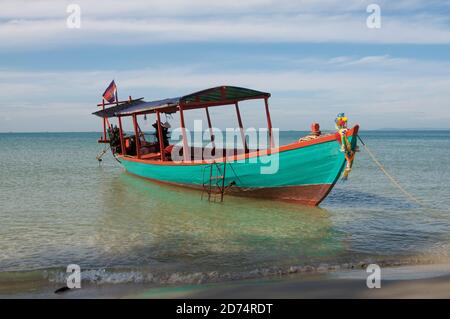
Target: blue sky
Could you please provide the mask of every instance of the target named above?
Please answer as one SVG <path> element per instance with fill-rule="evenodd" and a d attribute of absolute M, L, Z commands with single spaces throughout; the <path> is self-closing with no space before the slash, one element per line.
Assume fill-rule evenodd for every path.
<path fill-rule="evenodd" d="M 270 92 L 273 124 L 281 129 L 308 130 L 310 122 L 317 121 L 325 128 L 332 128 L 334 116 L 340 112 L 346 112 L 352 124 L 358 122 L 364 128 L 450 128 L 450 1 L 397 0 L 393 1 L 282 0 L 214 1 L 199 0 L 105 1 L 0 0 L 0 131 L 94 131 L 100 128 L 99 120 L 91 115 L 104 89 L 114 77 L 121 98 L 145 96 L 148 100 L 180 95 L 220 84 L 244 86 Z M 245 126 L 264 126 L 264 114 L 259 106 L 250 104 L 241 108 Z M 370 29 L 366 27 L 367 5 L 377 3 L 381 9 L 381 29 Z M 81 29 L 66 28 L 67 6 L 71 3 L 79 4 L 81 11 Z M 221 107 L 213 115 L 218 126 L 236 126 L 234 114 Z M 190 120 L 201 115 L 192 113 Z"/>

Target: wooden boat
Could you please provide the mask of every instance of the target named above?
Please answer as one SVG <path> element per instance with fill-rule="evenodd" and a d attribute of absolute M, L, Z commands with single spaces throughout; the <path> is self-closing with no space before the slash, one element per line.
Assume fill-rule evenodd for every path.
<path fill-rule="evenodd" d="M 331 134 L 322 135 L 318 132 L 291 144 L 276 147 L 273 140 L 273 131 L 269 109 L 269 93 L 234 86 L 219 86 L 180 97 L 148 102 L 142 99 L 132 99 L 98 104 L 103 109 L 92 113 L 103 118 L 103 135 L 99 142 L 112 144 L 114 154 L 128 172 L 153 181 L 200 189 L 208 192 L 209 197 L 214 189 L 219 189 L 223 200 L 223 193 L 288 201 L 309 205 L 318 205 L 329 193 L 345 169 L 350 167 L 350 159 L 342 149 L 342 138 L 349 142 L 350 148 L 348 152 L 353 154 L 356 147 L 358 126 Z M 195 109 L 205 109 L 209 128 L 212 132 L 211 118 L 209 112 L 210 107 L 227 105 L 236 112 L 241 134 L 243 127 L 238 103 L 247 100 L 263 100 L 267 120 L 269 145 L 266 149 L 251 149 L 247 144 L 244 136 L 242 142 L 245 148 L 231 150 L 215 148 L 213 152 L 214 158 L 195 158 L 196 148 L 189 144 L 185 127 L 184 112 Z M 171 155 L 174 149 L 174 145 L 166 145 L 161 118 L 161 114 L 171 114 L 179 112 L 182 141 L 178 151 L 182 156 L 182 160 L 174 161 Z M 138 117 L 145 117 L 150 114 L 156 114 L 157 142 L 147 142 L 138 122 Z M 132 118 L 134 134 L 128 135 L 123 130 L 122 122 L 125 117 Z M 261 173 L 262 169 L 273 160 L 279 164 L 275 173 L 265 174 Z M 118 119 L 118 127 L 114 128 L 109 121 L 112 117 Z M 114 146 L 111 135 L 117 140 Z M 110 134 L 115 128 L 117 135 Z"/>

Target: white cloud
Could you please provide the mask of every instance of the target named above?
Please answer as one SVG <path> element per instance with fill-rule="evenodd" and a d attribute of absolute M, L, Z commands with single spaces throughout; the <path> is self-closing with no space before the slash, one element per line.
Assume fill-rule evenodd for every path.
<path fill-rule="evenodd" d="M 83 13 L 92 17 L 115 17 L 119 16 L 146 17 L 170 17 L 218 16 L 243 14 L 292 13 L 342 12 L 349 12 L 359 10 L 364 10 L 371 1 L 351 0 L 342 1 L 338 0 L 250 0 L 243 1 L 239 0 L 218 1 L 202 0 L 154 0 L 150 1 L 132 0 L 125 1 L 121 0 L 98 0 L 94 1 L 86 0 L 1 0 L 0 18 L 12 19 L 19 18 L 37 19 L 42 18 L 57 18 L 64 15 L 68 4 L 75 3 L 80 5 Z M 421 1 L 412 2 L 403 0 L 398 2 L 402 3 L 409 2 L 411 7 L 416 7 Z M 382 0 L 381 3 L 387 2 Z"/>
<path fill-rule="evenodd" d="M 90 114 L 108 82 L 114 77 L 119 86 L 119 95 L 123 97 L 129 94 L 154 99 L 177 95 L 216 85 L 227 84 L 251 87 L 272 92 L 273 119 L 285 129 L 305 129 L 313 119 L 327 124 L 338 111 L 347 111 L 366 128 L 392 127 L 450 127 L 450 81 L 448 77 L 449 63 L 399 58 L 386 55 L 340 56 L 329 59 L 310 57 L 298 59 L 269 55 L 271 70 L 261 71 L 222 68 L 218 70 L 209 64 L 186 67 L 174 66 L 122 71 L 117 70 L 71 71 L 18 71 L 7 68 L 7 60 L 3 62 L 0 72 L 0 131 L 19 130 L 98 130 L 96 119 Z M 379 31 L 366 28 L 366 6 L 374 1 L 358 0 L 248 0 L 211 1 L 207 0 L 157 0 L 147 1 L 129 0 L 70 1 L 48 0 L 0 0 L 0 49 L 18 51 L 49 50 L 82 46 L 92 49 L 107 44 L 122 46 L 125 53 L 126 45 L 205 42 L 324 43 L 450 44 L 449 1 L 400 0 L 396 1 L 377 0 L 382 10 L 382 27 Z M 73 2 L 80 4 L 82 11 L 82 29 L 66 29 L 66 5 Z M 262 59 L 259 66 L 269 61 L 254 53 L 252 60 Z M 286 60 L 280 68 L 277 59 Z"/>
<path fill-rule="evenodd" d="M 449 70 L 449 63 L 442 63 L 393 58 L 388 56 L 368 57 L 337 57 L 331 60 L 335 63 L 331 65 L 329 60 L 311 59 L 295 68 L 273 71 L 219 70 L 209 65 L 120 71 L 84 71 L 30 72 L 1 70 L 0 75 L 0 131 L 17 130 L 62 130 L 72 130 L 77 127 L 81 130 L 98 130 L 98 123 L 90 113 L 96 109 L 95 105 L 100 99 L 101 93 L 112 78 L 116 79 L 122 99 L 130 94 L 134 97 L 144 96 L 149 100 L 181 95 L 212 86 L 225 84 L 249 87 L 272 93 L 273 122 L 285 129 L 306 129 L 311 121 L 320 121 L 325 128 L 331 126 L 332 118 L 340 111 L 346 111 L 351 118 L 361 123 L 364 128 L 395 127 L 450 127 L 450 78 L 441 70 Z M 263 126 L 263 115 L 254 114 L 253 118 L 260 118 Z M 367 64 L 378 66 L 366 71 Z"/>
<path fill-rule="evenodd" d="M 450 44 L 450 31 L 448 15 L 426 11 L 438 2 L 434 1 L 425 8 L 425 1 L 398 1 L 394 2 L 379 1 L 382 8 L 382 28 L 374 30 L 366 28 L 366 5 L 371 1 L 286 1 L 255 0 L 247 1 L 162 1 L 77 1 L 82 10 L 82 29 L 67 29 L 65 24 L 67 16 L 65 1 L 21 1 L 1 1 L 0 20 L 0 48 L 32 49 L 38 47 L 75 46 L 93 44 L 129 44 L 206 41 L 297 42 L 386 43 L 422 43 L 426 44 L 441 43 Z"/>
<path fill-rule="evenodd" d="M 66 8 L 68 4 L 75 3 L 81 6 L 83 13 L 91 17 L 115 17 L 119 16 L 146 17 L 174 17 L 217 16 L 248 14 L 260 15 L 265 14 L 297 14 L 322 13 L 327 14 L 334 13 L 339 14 L 353 12 L 365 12 L 367 6 L 375 2 L 384 10 L 390 13 L 408 13 L 414 11 L 450 7 L 450 1 L 446 0 L 376 0 L 288 0 L 234 0 L 222 1 L 200 0 L 154 0 L 150 1 L 134 0 L 98 0 L 94 1 L 88 0 L 0 0 L 1 9 L 0 18 L 12 19 L 21 18 L 33 19 L 52 18 L 58 18 L 66 15 Z"/>

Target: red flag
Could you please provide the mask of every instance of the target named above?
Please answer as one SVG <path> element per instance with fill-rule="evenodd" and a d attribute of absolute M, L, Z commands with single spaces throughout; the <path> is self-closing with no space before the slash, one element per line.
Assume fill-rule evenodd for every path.
<path fill-rule="evenodd" d="M 117 99 L 117 88 L 115 83 L 114 80 L 109 84 L 109 85 L 103 94 L 103 98 L 110 103 L 115 102 Z"/>

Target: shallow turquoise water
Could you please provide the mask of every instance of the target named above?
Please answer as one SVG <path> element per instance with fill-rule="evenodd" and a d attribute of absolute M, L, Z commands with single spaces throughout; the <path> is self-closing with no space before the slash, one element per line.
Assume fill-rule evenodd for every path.
<path fill-rule="evenodd" d="M 265 267 L 322 263 L 340 263 L 367 258 L 450 258 L 450 131 L 373 131 L 360 134 L 371 149 L 405 188 L 433 209 L 423 208 L 407 200 L 376 167 L 362 147 L 348 181 L 339 183 L 319 208 L 304 207 L 292 204 L 227 196 L 223 204 L 201 201 L 199 192 L 155 184 L 127 174 L 108 154 L 100 167 L 94 157 L 102 148 L 96 142 L 99 133 L 22 133 L 0 134 L 0 272 L 61 268 L 73 262 L 85 269 L 145 269 L 156 272 L 173 273 L 177 272 L 253 270 Z M 299 132 L 281 132 L 281 143 L 292 142 L 305 133 Z"/>

